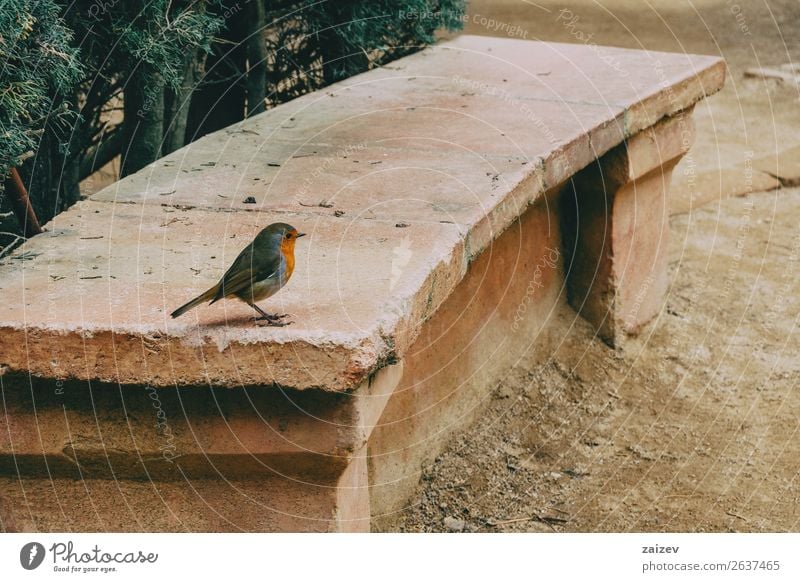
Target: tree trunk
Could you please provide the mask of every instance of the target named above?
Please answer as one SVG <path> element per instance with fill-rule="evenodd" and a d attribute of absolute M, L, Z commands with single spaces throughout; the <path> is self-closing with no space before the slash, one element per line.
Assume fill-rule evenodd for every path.
<path fill-rule="evenodd" d="M 125 134 L 122 154 L 121 177 L 126 176 L 137 171 L 160 157 L 164 132 L 164 81 L 159 71 L 147 63 L 140 62 L 131 74 L 124 87 L 124 115 L 123 130 Z"/>
<path fill-rule="evenodd" d="M 329 85 L 356 73 L 366 71 L 369 67 L 369 61 L 366 55 L 361 51 L 355 50 L 348 46 L 344 39 L 333 28 L 320 34 L 319 50 L 322 55 L 322 65 L 324 85 Z"/>
<path fill-rule="evenodd" d="M 80 188 L 80 177 L 79 172 L 80 168 L 77 156 L 62 156 L 60 160 L 61 165 L 59 166 L 61 170 L 57 182 L 61 200 L 60 207 L 56 212 L 60 212 L 74 204 L 79 200 L 81 195 Z"/>
<path fill-rule="evenodd" d="M 80 198 L 80 152 L 85 130 L 84 125 L 85 121 L 78 115 L 69 133 L 70 137 L 66 151 L 59 151 L 60 160 L 58 187 L 61 197 L 61 208 L 57 210 L 59 212 L 75 204 Z M 73 92 L 70 98 L 73 111 L 79 111 L 78 98 L 77 93 Z"/>
<path fill-rule="evenodd" d="M 247 53 L 248 63 L 247 90 L 247 116 L 250 117 L 265 111 L 267 66 L 266 62 L 267 54 L 264 40 L 265 16 L 264 0 L 252 0 L 247 4 L 248 19 Z"/>
<path fill-rule="evenodd" d="M 247 10 L 241 7 L 240 1 L 234 4 L 229 1 L 225 3 L 224 10 L 230 13 L 228 20 L 229 26 L 220 32 L 224 42 L 216 42 L 217 53 L 210 55 L 207 60 L 205 75 L 202 82 L 194 93 L 191 102 L 186 134 L 186 143 L 191 142 L 206 134 L 223 128 L 238 122 L 244 118 L 246 97 L 246 53 L 243 43 L 247 30 L 246 19 Z"/>
<path fill-rule="evenodd" d="M 204 51 L 190 51 L 186 58 L 181 85 L 177 91 L 167 89 L 165 99 L 165 137 L 162 155 L 168 154 L 184 146 L 187 142 L 186 131 L 192 97 L 199 72 L 206 57 Z"/>
<path fill-rule="evenodd" d="M 98 144 L 86 150 L 80 161 L 79 168 L 79 180 L 83 180 L 113 160 L 122 150 L 124 133 L 122 128 L 117 128 L 110 133 L 103 136 Z"/>
<path fill-rule="evenodd" d="M 34 210 L 41 224 L 45 224 L 61 210 L 58 189 L 58 179 L 57 169 L 61 167 L 61 157 L 58 150 L 58 145 L 49 131 L 45 131 L 37 147 L 35 156 L 18 168 L 23 183 L 27 189 Z"/>

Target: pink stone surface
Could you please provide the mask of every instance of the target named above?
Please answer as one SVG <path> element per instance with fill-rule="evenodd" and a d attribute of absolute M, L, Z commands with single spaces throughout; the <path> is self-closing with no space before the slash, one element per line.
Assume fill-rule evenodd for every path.
<path fill-rule="evenodd" d="M 565 186 L 567 212 L 565 226 L 567 246 L 571 251 L 568 285 L 570 301 L 574 308 L 596 327 L 600 336 L 611 345 L 619 347 L 629 334 L 635 334 L 662 310 L 668 285 L 669 185 L 673 168 L 690 147 L 694 136 L 694 128 L 689 110 L 661 120 L 655 125 L 637 134 L 576 175 L 573 181 Z"/>
<path fill-rule="evenodd" d="M 547 190 L 630 136 L 721 88 L 725 66 L 719 58 L 464 36 L 288 103 L 240 124 L 205 137 L 100 192 L 53 220 L 46 234 L 33 239 L 0 265 L 0 366 L 45 377 L 89 379 L 160 386 L 209 384 L 231 386 L 278 384 L 299 389 L 352 390 L 384 363 L 402 357 L 423 324 L 455 289 L 470 262 Z M 290 313 L 295 324 L 283 329 L 255 327 L 248 307 L 233 300 L 198 309 L 173 322 L 167 313 L 214 283 L 257 230 L 274 221 L 287 221 L 311 235 L 299 243 L 295 276 L 282 292 L 264 303 L 264 308 Z"/>
<path fill-rule="evenodd" d="M 413 323 L 429 316 L 461 277 L 462 266 L 451 257 L 463 255 L 461 239 L 455 224 L 411 224 L 403 229 L 382 221 L 346 221 L 319 215 L 229 213 L 85 201 L 55 219 L 46 234 L 30 241 L 24 249 L 35 260 L 10 260 L 0 286 L 9 303 L 0 308 L 0 346 L 4 364 L 13 370 L 28 370 L 40 377 L 89 378 L 112 382 L 169 385 L 207 384 L 237 386 L 276 384 L 296 388 L 319 387 L 338 390 L 354 387 L 389 353 L 384 337 L 390 333 L 399 349 L 408 343 Z M 295 274 L 284 290 L 261 305 L 274 312 L 289 313 L 294 324 L 283 328 L 254 325 L 252 308 L 237 300 L 225 300 L 211 306 L 201 306 L 173 321 L 168 313 L 215 283 L 243 247 L 265 223 L 286 220 L 309 235 L 298 243 Z M 23 327 L 10 318 L 16 313 L 25 318 Z M 397 257 L 400 250 L 410 261 L 402 266 Z"/>

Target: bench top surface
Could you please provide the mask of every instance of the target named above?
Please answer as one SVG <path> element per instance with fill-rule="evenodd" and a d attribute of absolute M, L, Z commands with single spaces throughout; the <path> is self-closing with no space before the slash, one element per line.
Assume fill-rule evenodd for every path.
<path fill-rule="evenodd" d="M 403 355 L 424 323 L 465 275 L 470 260 L 488 245 L 539 196 L 633 134 L 717 91 L 724 84 L 724 65 L 720 58 L 482 37 L 463 36 L 289 102 L 239 124 L 208 135 L 95 194 L 54 219 L 43 235 L 33 238 L 0 264 L 0 367 L 41 376 L 156 385 L 225 385 L 230 387 L 278 383 L 289 388 L 352 389 L 378 367 Z M 277 221 L 290 223 L 310 235 L 298 241 L 296 271 L 288 286 L 261 306 L 270 311 L 291 314 L 292 325 L 280 329 L 253 325 L 251 308 L 236 300 L 200 307 L 173 321 L 168 313 L 215 283 L 239 252 L 262 227 Z"/>

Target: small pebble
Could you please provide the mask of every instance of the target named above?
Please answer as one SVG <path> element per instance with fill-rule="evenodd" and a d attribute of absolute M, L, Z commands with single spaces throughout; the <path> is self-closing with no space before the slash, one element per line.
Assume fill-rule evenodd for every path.
<path fill-rule="evenodd" d="M 450 531 L 455 532 L 460 532 L 464 530 L 466 525 L 466 521 L 459 519 L 450 517 L 446 517 L 443 521 L 444 527 Z"/>

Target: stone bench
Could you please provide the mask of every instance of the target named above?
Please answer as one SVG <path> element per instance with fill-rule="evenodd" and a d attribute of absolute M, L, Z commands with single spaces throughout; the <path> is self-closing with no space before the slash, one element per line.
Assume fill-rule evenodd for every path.
<path fill-rule="evenodd" d="M 0 367 L 4 412 L 0 417 L 0 519 L 7 530 L 310 531 L 369 530 L 401 508 L 418 481 L 422 464 L 436 455 L 450 434 L 476 417 L 500 376 L 530 349 L 547 351 L 547 317 L 560 303 L 569 302 L 612 347 L 659 313 L 666 288 L 667 195 L 671 169 L 692 143 L 692 105 L 723 86 L 725 66 L 719 58 L 464 36 L 279 106 L 241 124 L 207 136 L 94 195 L 59 216 L 0 265 Z M 298 243 L 296 275 L 286 288 L 262 306 L 292 315 L 293 325 L 283 328 L 256 327 L 249 307 L 233 300 L 202 307 L 172 321 L 169 312 L 212 284 L 261 227 L 280 220 L 310 234 Z"/>

